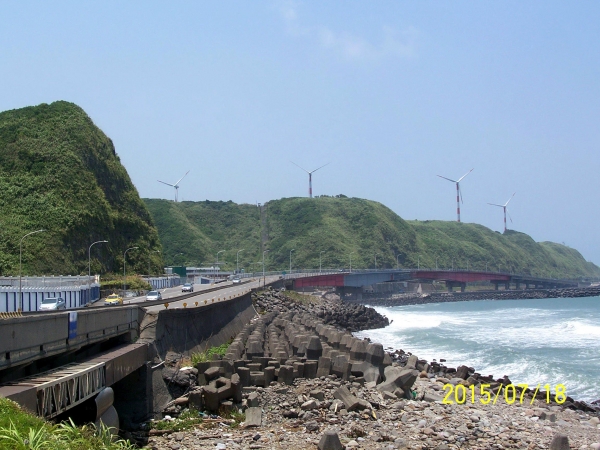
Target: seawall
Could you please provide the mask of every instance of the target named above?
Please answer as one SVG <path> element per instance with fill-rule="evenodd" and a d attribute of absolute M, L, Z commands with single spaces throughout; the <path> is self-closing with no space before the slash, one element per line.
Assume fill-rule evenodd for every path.
<path fill-rule="evenodd" d="M 250 293 L 228 301 L 213 303 L 201 307 L 170 309 L 147 312 L 140 326 L 140 337 L 137 342 L 149 344 L 150 361 L 141 375 L 146 381 L 141 383 L 146 386 L 144 405 L 125 402 L 119 404 L 119 413 L 140 420 L 140 408 L 147 409 L 145 413 L 156 417 L 173 398 L 172 392 L 173 387 L 172 380 L 163 378 L 162 370 L 169 353 L 173 355 L 190 355 L 195 352 L 199 352 L 211 347 L 220 345 L 233 339 L 256 315 L 252 302 Z M 138 380 L 129 384 L 125 390 L 129 390 L 142 381 Z"/>
<path fill-rule="evenodd" d="M 487 300 L 507 300 L 557 298 L 566 298 L 589 297 L 600 296 L 600 287 L 589 287 L 587 288 L 540 289 L 517 290 L 495 291 L 463 292 L 419 294 L 407 294 L 396 296 L 382 297 L 381 294 L 367 295 L 363 294 L 363 298 L 358 302 L 373 306 L 399 306 L 423 304 L 466 301 Z"/>

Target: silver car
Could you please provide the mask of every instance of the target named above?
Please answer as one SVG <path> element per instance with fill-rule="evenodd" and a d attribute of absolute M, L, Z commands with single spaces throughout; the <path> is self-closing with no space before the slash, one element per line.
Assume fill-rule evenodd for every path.
<path fill-rule="evenodd" d="M 50 297 L 43 300 L 40 306 L 39 310 L 42 311 L 66 310 L 66 304 L 65 300 L 59 297 Z"/>
<path fill-rule="evenodd" d="M 162 296 L 160 292 L 155 290 L 148 292 L 148 294 L 146 296 L 146 301 L 149 301 L 162 300 Z"/>

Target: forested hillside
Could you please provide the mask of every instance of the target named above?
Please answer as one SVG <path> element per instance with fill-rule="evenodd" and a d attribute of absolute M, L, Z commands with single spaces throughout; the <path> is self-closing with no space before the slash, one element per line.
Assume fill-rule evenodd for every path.
<path fill-rule="evenodd" d="M 291 250 L 293 268 L 318 268 L 320 255 L 323 268 L 349 268 L 351 259 L 353 268 L 382 268 L 403 267 L 448 268 L 512 271 L 547 277 L 600 277 L 600 268 L 585 260 L 578 251 L 563 245 L 545 242 L 537 243 L 528 235 L 510 230 L 502 235 L 478 224 L 435 221 L 405 221 L 387 207 L 374 201 L 342 197 L 290 198 L 270 201 L 261 208 L 255 205 L 238 205 L 232 202 L 187 202 L 175 203 L 167 200 L 145 199 L 159 232 L 165 251 L 166 263 L 180 265 L 208 265 L 215 262 L 217 252 L 225 250 L 218 259 L 226 262 L 225 268 L 235 269 L 237 250 L 244 249 L 240 254 L 240 264 L 246 271 L 261 270 L 262 250 L 269 250 L 266 259 L 267 270 L 288 270 Z"/>
<path fill-rule="evenodd" d="M 71 103 L 60 101 L 0 113 L 0 275 L 19 275 L 19 241 L 27 233 L 41 229 L 47 231 L 27 237 L 23 242 L 23 274 L 66 275 L 87 274 L 88 248 L 93 241 L 108 240 L 108 244 L 97 244 L 91 251 L 93 273 L 120 272 L 123 266 L 123 253 L 127 247 L 139 246 L 127 254 L 128 268 L 146 274 L 150 265 L 153 271 L 163 270 L 161 254 L 150 250 L 161 250 L 157 233 L 147 209 L 121 163 L 112 142 L 92 121 L 81 108 Z"/>

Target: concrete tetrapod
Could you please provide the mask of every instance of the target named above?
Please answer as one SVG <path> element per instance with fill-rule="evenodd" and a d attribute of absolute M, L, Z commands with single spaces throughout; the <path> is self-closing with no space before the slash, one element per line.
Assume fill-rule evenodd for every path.
<path fill-rule="evenodd" d="M 320 440 L 318 444 L 318 450 L 343 450 L 344 448 L 341 443 L 338 435 L 335 430 L 326 430 Z"/>
<path fill-rule="evenodd" d="M 568 438 L 566 435 L 560 433 L 556 433 L 558 434 L 555 434 L 550 445 L 550 450 L 570 450 L 570 446 Z"/>

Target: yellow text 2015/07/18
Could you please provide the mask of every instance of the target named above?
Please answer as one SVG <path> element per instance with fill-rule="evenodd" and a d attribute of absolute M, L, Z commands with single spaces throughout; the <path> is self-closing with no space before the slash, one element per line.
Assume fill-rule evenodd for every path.
<path fill-rule="evenodd" d="M 528 384 L 506 385 L 500 384 L 497 389 L 491 390 L 490 384 L 482 384 L 478 386 L 472 385 L 470 386 L 446 384 L 443 387 L 446 393 L 442 401 L 443 404 L 463 404 L 469 402 L 473 404 L 478 401 L 482 404 L 487 404 L 491 403 L 495 405 L 499 399 L 508 404 L 512 404 L 517 403 L 522 404 L 528 401 L 531 405 L 538 396 L 541 385 L 537 385 L 531 400 L 524 398 L 529 389 Z M 539 395 L 539 400 L 544 400 L 548 403 L 554 402 L 558 404 L 564 403 L 567 399 L 566 388 L 564 384 L 557 384 L 555 387 L 555 394 L 551 395 L 551 386 L 547 384 L 543 386 L 545 389 L 545 395 Z"/>

